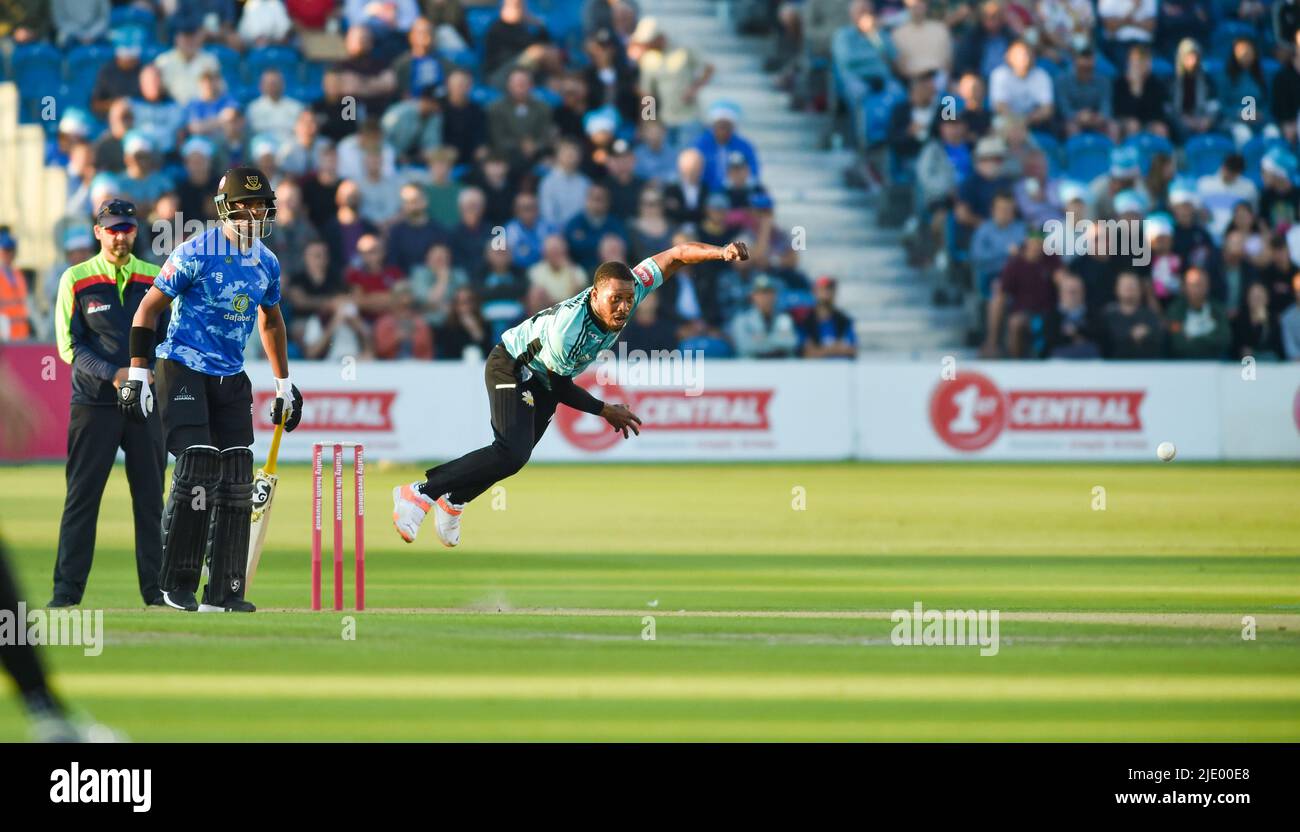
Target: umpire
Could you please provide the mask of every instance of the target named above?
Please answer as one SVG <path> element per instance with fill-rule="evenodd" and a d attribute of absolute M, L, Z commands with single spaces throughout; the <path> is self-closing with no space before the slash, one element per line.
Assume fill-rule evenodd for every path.
<path fill-rule="evenodd" d="M 161 523 L 165 454 L 157 415 L 141 423 L 130 421 L 117 405 L 117 389 L 127 378 L 130 361 L 129 336 L 135 313 L 160 268 L 132 255 L 138 228 L 135 205 L 122 199 L 110 199 L 98 209 L 94 233 L 100 244 L 100 254 L 63 272 L 57 291 L 55 330 L 60 357 L 73 367 L 71 407 L 66 472 L 67 493 L 61 522 L 51 607 L 68 607 L 81 603 L 91 568 L 95 544 L 97 520 L 103 493 L 119 447 L 123 450 L 134 515 L 135 550 L 140 591 L 146 605 L 155 606 L 163 604 L 159 583 L 162 555 Z M 158 324 L 165 332 L 167 315 Z"/>

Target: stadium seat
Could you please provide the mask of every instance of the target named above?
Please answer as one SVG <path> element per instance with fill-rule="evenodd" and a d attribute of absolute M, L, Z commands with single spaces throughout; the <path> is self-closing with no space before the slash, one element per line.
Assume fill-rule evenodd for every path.
<path fill-rule="evenodd" d="M 721 338 L 708 335 L 702 335 L 685 339 L 678 344 L 679 348 L 695 355 L 701 355 L 707 358 L 734 358 L 734 352 L 729 342 Z"/>
<path fill-rule="evenodd" d="M 24 77 L 44 76 L 51 73 L 61 75 L 63 56 L 61 52 L 51 44 L 42 42 L 15 45 L 11 58 L 12 78 L 22 88 Z"/>
<path fill-rule="evenodd" d="M 1105 78 L 1113 79 L 1119 77 L 1119 72 L 1100 50 L 1094 52 L 1095 58 L 1095 70 L 1098 76 Z"/>
<path fill-rule="evenodd" d="M 103 44 L 77 45 L 68 51 L 64 59 L 64 79 L 72 83 L 92 86 L 101 67 L 113 59 L 113 47 Z"/>
<path fill-rule="evenodd" d="M 1258 185 L 1261 180 L 1260 168 L 1262 159 L 1266 153 L 1275 147 L 1288 148 L 1287 142 L 1281 137 L 1266 137 L 1261 135 L 1254 137 L 1243 146 L 1241 152 L 1245 162 L 1245 175 Z"/>
<path fill-rule="evenodd" d="M 1216 58 L 1226 61 L 1231 52 L 1233 42 L 1240 38 L 1244 38 L 1257 41 L 1257 33 L 1252 25 L 1238 20 L 1222 20 L 1215 26 L 1210 45 L 1209 54 Z"/>
<path fill-rule="evenodd" d="M 70 108 L 79 108 L 87 112 L 90 112 L 90 101 L 93 88 L 90 84 L 75 82 L 61 84 L 58 93 L 58 110 L 60 118 L 64 111 Z"/>
<path fill-rule="evenodd" d="M 1271 90 L 1273 78 L 1281 68 L 1280 62 L 1274 58 L 1267 56 L 1262 56 L 1260 60 L 1261 71 L 1265 82 L 1265 89 Z"/>
<path fill-rule="evenodd" d="M 1113 144 L 1109 137 L 1095 133 L 1083 133 L 1069 138 L 1064 149 L 1067 162 L 1066 169 L 1069 177 L 1086 183 L 1106 172 L 1110 163 L 1110 153 L 1113 148 Z"/>
<path fill-rule="evenodd" d="M 898 83 L 890 82 L 882 92 L 870 94 L 863 100 L 862 114 L 863 122 L 863 134 L 869 147 L 886 141 L 890 116 L 894 107 L 898 102 L 906 99 L 906 92 Z"/>
<path fill-rule="evenodd" d="M 325 64 L 315 61 L 304 61 L 299 64 L 296 79 L 299 84 L 315 87 L 318 93 L 313 97 L 319 97 L 319 91 L 321 87 L 325 70 Z M 291 76 L 287 76 L 286 81 L 291 82 L 295 79 Z"/>
<path fill-rule="evenodd" d="M 253 49 L 245 57 L 243 63 L 245 69 L 244 76 L 249 85 L 257 86 L 264 71 L 270 68 L 277 68 L 287 80 L 297 76 L 301 59 L 297 51 L 290 47 L 276 45 Z"/>
<path fill-rule="evenodd" d="M 485 33 L 493 21 L 499 17 L 499 11 L 495 6 L 485 7 L 479 6 L 465 9 L 466 23 L 474 46 L 481 50 L 484 40 Z"/>
<path fill-rule="evenodd" d="M 1152 74 L 1157 78 L 1166 82 L 1175 75 L 1175 68 L 1172 62 L 1160 56 L 1153 56 L 1152 63 Z"/>
<path fill-rule="evenodd" d="M 1209 175 L 1218 170 L 1226 156 L 1234 152 L 1235 148 L 1234 142 L 1226 136 L 1215 134 L 1207 134 L 1194 137 L 1187 142 L 1184 148 L 1184 162 L 1180 169 L 1184 173 L 1196 177 Z"/>
<path fill-rule="evenodd" d="M 1032 136 L 1034 141 L 1044 153 L 1048 161 L 1049 175 L 1055 177 L 1059 175 L 1061 166 L 1061 145 L 1052 134 L 1042 131 L 1033 131 Z"/>
<path fill-rule="evenodd" d="M 11 59 L 12 79 L 19 91 L 20 105 L 20 120 L 24 123 L 38 123 L 46 121 L 40 117 L 45 106 L 44 98 L 48 96 L 54 98 L 57 105 L 62 85 L 62 54 L 52 45 L 45 43 L 20 44 L 15 47 Z M 50 124 L 42 124 L 48 129 Z"/>
<path fill-rule="evenodd" d="M 1131 137 L 1125 142 L 1125 146 L 1134 148 L 1137 152 L 1142 171 L 1144 175 L 1149 172 L 1152 159 L 1156 154 L 1161 153 L 1172 157 L 1174 152 L 1173 146 L 1169 140 L 1164 137 L 1150 133 L 1141 133 Z"/>
<path fill-rule="evenodd" d="M 119 29 L 125 26 L 133 25 L 145 30 L 149 39 L 153 40 L 153 33 L 156 27 L 156 19 L 153 11 L 134 5 L 119 6 L 112 9 L 110 15 L 110 25 L 112 29 Z"/>
<path fill-rule="evenodd" d="M 563 106 L 563 99 L 561 95 L 547 87 L 539 86 L 534 88 L 533 94 L 534 98 L 542 101 L 553 109 Z"/>
<path fill-rule="evenodd" d="M 1202 61 L 1202 65 L 1205 73 L 1217 82 L 1221 79 L 1225 70 L 1225 65 L 1223 60 L 1212 56 L 1205 56 Z"/>
<path fill-rule="evenodd" d="M 486 107 L 502 96 L 502 92 L 494 87 L 483 85 L 476 85 L 471 91 L 470 96 L 471 100 L 482 107 Z"/>
<path fill-rule="evenodd" d="M 215 56 L 220 65 L 223 78 L 228 85 L 242 80 L 241 57 L 238 52 L 222 44 L 207 44 L 203 50 Z"/>
<path fill-rule="evenodd" d="M 478 54 L 473 49 L 466 49 L 462 50 L 445 50 L 440 52 L 443 58 L 453 66 L 463 68 L 475 73 L 480 63 Z"/>

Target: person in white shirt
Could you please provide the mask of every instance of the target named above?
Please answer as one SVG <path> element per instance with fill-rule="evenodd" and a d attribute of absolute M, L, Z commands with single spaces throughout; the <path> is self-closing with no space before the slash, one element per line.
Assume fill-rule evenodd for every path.
<path fill-rule="evenodd" d="M 1258 191 L 1254 183 L 1244 175 L 1244 158 L 1238 154 L 1228 154 L 1217 173 L 1199 178 L 1196 188 L 1199 201 L 1211 217 L 1207 227 L 1216 241 L 1221 241 L 1224 233 L 1231 222 L 1237 203 L 1244 200 L 1250 204 L 1253 209 L 1258 210 Z"/>
<path fill-rule="evenodd" d="M 793 356 L 798 345 L 798 333 L 789 314 L 776 310 L 776 286 L 774 281 L 765 275 L 760 275 L 754 279 L 751 289 L 751 307 L 735 316 L 730 327 L 730 335 L 739 358 L 784 358 Z"/>
<path fill-rule="evenodd" d="M 256 47 L 283 42 L 292 30 L 292 24 L 282 0 L 246 0 L 238 28 L 239 36 L 246 46 Z"/>
<path fill-rule="evenodd" d="M 281 72 L 274 68 L 267 68 L 262 74 L 259 87 L 261 95 L 248 105 L 247 116 L 253 133 L 274 135 L 282 144 L 293 140 L 295 124 L 304 107 L 302 103 L 284 95 L 285 85 Z"/>
<path fill-rule="evenodd" d="M 1107 56 L 1115 66 L 1123 66 L 1129 47 L 1135 44 L 1153 44 L 1157 20 L 1158 0 L 1098 0 L 1097 10 L 1104 32 L 1101 45 Z"/>
<path fill-rule="evenodd" d="M 542 248 L 543 258 L 528 269 L 529 292 L 527 305 L 529 309 L 542 309 L 581 291 L 587 282 L 585 273 L 570 259 L 567 241 L 561 233 L 545 236 Z"/>
<path fill-rule="evenodd" d="M 365 176 L 365 155 L 378 152 L 382 158 L 382 176 L 387 177 L 395 176 L 396 170 L 396 153 L 393 147 L 385 141 L 379 119 L 375 117 L 368 117 L 361 125 L 358 131 L 340 141 L 337 146 L 338 158 L 338 171 L 341 178 L 359 180 Z"/>
<path fill-rule="evenodd" d="M 163 82 L 171 98 L 183 107 L 199 95 L 200 80 L 207 71 L 220 72 L 220 63 L 214 55 L 199 50 L 201 42 L 197 23 L 181 22 L 176 32 L 174 48 L 164 52 L 155 59 L 154 63 L 162 74 Z"/>
<path fill-rule="evenodd" d="M 1018 40 L 1012 43 L 1007 50 L 1004 63 L 996 68 L 990 75 L 989 100 L 995 111 L 1000 114 L 1009 113 L 1024 116 L 1031 127 L 1045 124 L 1052 119 L 1054 111 L 1054 88 L 1051 76 L 1044 70 L 1036 66 L 1034 50 L 1026 43 Z"/>
<path fill-rule="evenodd" d="M 558 142 L 556 163 L 540 182 L 538 190 L 541 218 L 554 227 L 564 227 L 570 220 L 584 209 L 589 180 L 579 169 L 581 161 L 581 149 L 577 143 L 569 139 Z"/>

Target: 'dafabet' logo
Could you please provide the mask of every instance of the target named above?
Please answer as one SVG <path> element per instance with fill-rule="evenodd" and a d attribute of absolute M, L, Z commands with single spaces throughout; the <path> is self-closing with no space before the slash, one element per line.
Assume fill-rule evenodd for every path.
<path fill-rule="evenodd" d="M 392 406 L 397 394 L 393 391 L 314 391 L 305 399 L 299 429 L 311 431 L 393 431 Z M 255 395 L 253 407 L 256 425 L 259 430 L 271 430 L 270 414 L 274 393 L 260 392 Z"/>
<path fill-rule="evenodd" d="M 961 451 L 977 451 L 991 444 L 1003 430 L 1049 432 L 1083 431 L 1088 432 L 1136 432 L 1142 429 L 1140 410 L 1145 391 L 999 390 L 992 380 L 979 373 L 961 371 L 954 380 L 940 381 L 930 399 L 930 420 L 936 433 L 947 445 Z"/>
<path fill-rule="evenodd" d="M 685 390 L 655 389 L 626 390 L 615 383 L 599 384 L 595 373 L 588 373 L 574 380 L 597 398 L 608 402 L 625 404 L 643 420 L 642 431 L 765 431 L 770 429 L 768 410 L 774 390 L 722 390 L 705 392 L 698 396 L 687 396 Z M 555 419 L 563 436 L 575 447 L 590 452 L 605 450 L 622 440 L 622 434 L 616 432 L 600 417 L 565 407 L 557 408 Z"/>

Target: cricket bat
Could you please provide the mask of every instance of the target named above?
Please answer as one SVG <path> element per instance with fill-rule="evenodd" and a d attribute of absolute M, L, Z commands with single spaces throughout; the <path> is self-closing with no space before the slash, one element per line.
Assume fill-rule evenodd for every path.
<path fill-rule="evenodd" d="M 269 526 L 269 519 L 277 481 L 276 466 L 278 451 L 283 431 L 283 424 L 276 424 L 265 466 L 257 471 L 255 475 L 248 557 L 245 578 L 246 587 L 250 587 L 259 562 Z"/>

